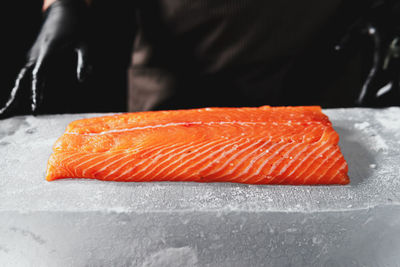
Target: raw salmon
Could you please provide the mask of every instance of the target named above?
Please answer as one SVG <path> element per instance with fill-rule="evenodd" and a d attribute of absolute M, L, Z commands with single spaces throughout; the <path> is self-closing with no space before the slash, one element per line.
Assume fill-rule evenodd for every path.
<path fill-rule="evenodd" d="M 57 140 L 48 163 L 46 179 L 50 181 L 62 178 L 89 178 L 102 180 L 132 182 L 167 181 L 226 182 L 254 184 L 349 184 L 348 167 L 338 145 L 339 136 L 334 130 L 327 116 L 322 113 L 321 108 L 317 106 L 297 107 L 275 107 L 263 106 L 256 108 L 206 108 L 200 109 L 130 113 L 84 119 L 71 122 L 62 136 Z"/>

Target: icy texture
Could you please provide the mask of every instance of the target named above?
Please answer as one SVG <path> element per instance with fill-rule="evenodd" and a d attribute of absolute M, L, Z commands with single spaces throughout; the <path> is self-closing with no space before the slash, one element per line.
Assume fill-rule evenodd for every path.
<path fill-rule="evenodd" d="M 400 107 L 383 109 L 339 109 L 325 110 L 340 136 L 340 146 L 349 166 L 350 186 L 281 186 L 247 185 L 224 183 L 205 184 L 189 183 L 122 183 L 77 179 L 69 179 L 50 182 L 45 181 L 46 164 L 55 140 L 63 133 L 67 124 L 73 120 L 100 114 L 89 114 L 10 118 L 0 122 L 0 266 L 290 266 L 397 266 L 400 261 L 400 151 Z"/>

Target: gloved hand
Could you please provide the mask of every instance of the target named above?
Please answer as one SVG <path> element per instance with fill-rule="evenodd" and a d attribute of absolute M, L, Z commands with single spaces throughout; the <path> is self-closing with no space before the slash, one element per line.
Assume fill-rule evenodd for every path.
<path fill-rule="evenodd" d="M 360 46 L 366 47 L 366 43 L 371 46 L 369 54 L 371 62 L 368 73 L 364 81 L 358 96 L 354 103 L 358 106 L 377 106 L 398 105 L 400 100 L 400 23 L 400 5 L 398 1 L 392 0 L 370 0 L 370 5 L 364 11 L 360 17 L 349 28 L 347 32 L 335 48 L 335 50 L 339 51 L 351 46 L 358 41 L 362 40 Z M 363 36 L 367 38 L 359 38 Z M 386 99 L 383 98 L 386 94 Z"/>
<path fill-rule="evenodd" d="M 18 75 L 13 88 L 9 99 L 4 107 L 0 108 L 0 116 L 4 115 L 12 105 L 18 93 L 23 85 L 23 80 L 30 78 L 29 86 L 31 91 L 32 100 L 31 105 L 31 109 L 34 115 L 37 111 L 43 96 L 42 95 L 47 73 L 50 68 L 56 68 L 64 63 L 57 60 L 61 54 L 70 50 L 75 50 L 77 54 L 77 60 L 76 73 L 78 81 L 83 81 L 85 77 L 90 71 L 90 66 L 88 63 L 88 45 L 85 39 L 85 32 L 87 31 L 88 13 L 88 8 L 84 0 L 57 0 L 47 8 L 44 14 L 44 22 L 36 40 L 30 50 L 27 57 L 27 62 Z"/>

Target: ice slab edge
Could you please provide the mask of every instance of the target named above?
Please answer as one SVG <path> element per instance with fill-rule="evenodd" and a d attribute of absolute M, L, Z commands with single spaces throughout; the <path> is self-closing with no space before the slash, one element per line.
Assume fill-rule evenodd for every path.
<path fill-rule="evenodd" d="M 400 259 L 400 206 L 388 206 L 365 210 L 341 212 L 329 212 L 308 214 L 304 213 L 268 212 L 183 212 L 179 214 L 172 212 L 125 213 L 113 212 L 37 212 L 33 215 L 14 212 L 0 212 L 0 219 L 0 265 L 27 266 L 396 266 Z"/>

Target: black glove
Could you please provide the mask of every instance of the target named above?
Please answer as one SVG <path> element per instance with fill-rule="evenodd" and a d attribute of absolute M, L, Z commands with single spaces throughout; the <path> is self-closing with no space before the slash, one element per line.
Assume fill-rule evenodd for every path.
<path fill-rule="evenodd" d="M 353 23 L 335 49 L 339 51 L 351 46 L 356 47 L 354 44 L 358 42 L 358 48 L 372 46 L 369 49 L 370 65 L 368 73 L 364 81 L 358 96 L 354 103 L 358 106 L 379 106 L 398 105 L 400 102 L 400 86 L 399 82 L 400 78 L 400 5 L 398 1 L 394 0 L 371 0 L 365 2 L 366 7 L 359 18 Z M 367 38 L 359 38 L 363 36 Z"/>
<path fill-rule="evenodd" d="M 88 46 L 85 35 L 87 31 L 88 17 L 89 10 L 84 0 L 57 0 L 48 8 L 44 14 L 44 22 L 36 40 L 28 54 L 27 62 L 18 75 L 13 88 L 9 99 L 4 107 L 0 108 L 0 116 L 4 115 L 13 103 L 20 90 L 23 85 L 23 80 L 30 78 L 30 87 L 32 99 L 31 106 L 31 110 L 35 115 L 42 99 L 43 89 L 47 73 L 50 68 L 55 68 L 64 62 L 58 62 L 58 57 L 63 53 L 70 51 L 76 51 L 78 57 L 76 71 L 77 79 L 81 82 L 90 70 L 88 62 Z"/>

